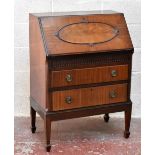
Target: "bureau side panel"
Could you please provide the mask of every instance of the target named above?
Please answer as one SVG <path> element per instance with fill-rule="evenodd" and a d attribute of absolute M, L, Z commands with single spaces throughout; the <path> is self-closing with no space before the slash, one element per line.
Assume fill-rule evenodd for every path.
<path fill-rule="evenodd" d="M 48 86 L 47 76 L 48 78 L 48 65 L 46 59 L 45 51 L 44 50 L 44 46 L 40 29 L 39 21 L 38 18 L 30 14 L 29 19 L 29 32 L 30 58 L 30 96 L 38 103 L 45 109 L 48 101 L 47 93 Z"/>

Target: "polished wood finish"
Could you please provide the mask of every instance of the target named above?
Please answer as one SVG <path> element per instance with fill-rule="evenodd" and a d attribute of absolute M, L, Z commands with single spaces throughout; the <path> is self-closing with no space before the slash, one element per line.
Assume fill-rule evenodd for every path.
<path fill-rule="evenodd" d="M 124 137 L 127 138 L 130 136 L 130 130 L 129 132 L 131 118 L 132 107 L 132 103 L 130 106 L 129 105 L 126 111 L 125 109 L 125 126 Z"/>
<path fill-rule="evenodd" d="M 114 51 L 118 52 L 116 51 L 124 49 L 129 49 L 133 48 L 133 46 L 129 36 L 129 34 L 125 20 L 123 14 L 105 14 L 99 15 L 101 14 L 97 15 L 93 15 L 73 16 L 61 16 L 44 18 L 40 18 L 40 21 L 43 29 L 42 30 L 46 39 L 46 43 L 47 51 L 48 55 L 66 55 L 86 53 L 103 52 Z M 80 23 L 84 20 L 85 20 L 89 22 L 99 22 L 112 25 L 118 29 L 119 29 L 119 35 L 110 41 L 108 41 L 105 43 L 97 44 L 93 46 L 87 45 L 89 44 L 84 45 L 67 43 L 61 40 L 56 36 L 59 30 L 66 25 L 76 23 Z M 98 37 L 94 36 L 94 39 L 98 39 Z M 76 31 L 80 31 L 79 29 Z M 93 33 L 93 31 L 90 32 Z M 103 35 L 102 32 L 101 35 Z"/>
<path fill-rule="evenodd" d="M 46 115 L 44 121 L 45 133 L 46 147 L 46 151 L 49 152 L 50 152 L 51 147 L 50 143 L 51 133 L 51 121 L 50 120 Z"/>
<path fill-rule="evenodd" d="M 127 84 L 119 84 L 117 85 L 113 85 L 96 87 L 86 88 L 71 90 L 63 91 L 59 91 L 53 92 L 52 99 L 53 107 L 53 111 L 55 111 L 69 109 L 84 107 L 88 107 L 89 106 L 106 104 L 122 102 L 126 102 L 127 100 Z M 66 100 L 67 96 L 71 98 L 71 103 L 67 103 Z M 116 96 L 113 97 L 109 94 L 115 90 Z"/>
<path fill-rule="evenodd" d="M 52 56 L 47 57 L 49 60 L 49 69 L 53 71 L 64 70 L 73 69 L 98 67 L 105 66 L 128 64 L 130 64 L 132 56 L 132 50 L 122 50 L 122 51 L 115 53 L 117 52 L 104 53 L 106 52 L 100 53 L 96 52 L 96 53 L 87 54 L 69 55 L 64 56 L 50 57 Z M 129 71 L 130 73 L 130 70 Z"/>
<path fill-rule="evenodd" d="M 30 16 L 29 32 L 30 40 L 29 38 L 30 50 L 30 93 L 31 97 L 35 98 L 36 101 L 44 108 L 46 108 L 48 99 L 47 95 L 48 89 L 47 83 L 48 73 L 48 69 L 45 52 L 44 51 L 44 46 L 40 29 L 39 23 L 37 18 L 31 15 Z"/>
<path fill-rule="evenodd" d="M 35 126 L 36 118 L 36 112 L 31 105 L 30 109 L 31 121 L 31 132 L 34 133 L 35 133 L 36 129 L 36 124 Z"/>
<path fill-rule="evenodd" d="M 32 15 L 35 15 L 33 16 L 40 18 L 38 17 L 42 17 L 46 18 L 49 17 L 53 16 L 51 17 L 62 16 L 76 16 L 91 15 L 106 14 L 119 14 L 121 13 L 116 11 L 110 10 L 95 10 L 91 11 L 78 11 L 64 12 L 52 12 L 38 13 L 32 13 Z"/>
<path fill-rule="evenodd" d="M 51 148 L 50 142 L 51 130 L 51 122 L 59 120 L 102 114 L 105 114 L 104 119 L 107 123 L 109 119 L 109 113 L 125 111 L 125 126 L 124 137 L 128 138 L 130 134 L 129 130 L 131 117 L 132 103 L 130 99 L 131 81 L 131 76 L 133 47 L 125 20 L 124 14 L 110 11 L 95 11 L 93 12 L 52 13 L 40 14 L 30 14 L 29 22 L 30 36 L 30 102 L 31 130 L 33 134 L 36 129 L 35 123 L 36 119 L 36 112 L 43 118 L 45 130 L 45 139 L 46 151 L 49 152 Z"/>
<path fill-rule="evenodd" d="M 62 28 L 60 30 L 58 34 L 60 39 L 64 40 L 63 41 L 75 44 L 94 44 L 103 43 L 107 41 L 111 40 L 115 37 L 116 37 L 118 33 L 117 34 L 117 29 L 116 29 L 112 26 L 104 23 L 98 22 L 89 22 L 85 19 L 82 19 L 84 20 L 80 23 L 74 23 L 67 26 L 65 26 Z M 104 35 L 101 35 L 102 34 Z"/>
<path fill-rule="evenodd" d="M 130 100 L 126 102 L 114 104 L 109 104 L 99 105 L 87 107 L 78 108 L 65 110 L 59 111 L 48 111 L 48 112 L 43 109 L 42 108 L 32 97 L 31 100 L 31 105 L 40 116 L 44 119 L 46 119 L 41 115 L 45 115 L 50 118 L 51 121 L 65 120 L 68 119 L 81 117 L 85 117 L 90 116 L 103 114 L 110 113 L 126 111 L 132 104 L 131 100 Z"/>
<path fill-rule="evenodd" d="M 123 80 L 127 80 L 128 78 L 128 65 L 119 65 L 117 66 L 109 66 L 89 68 L 79 69 L 68 70 L 58 71 L 52 71 L 51 74 L 51 87 L 58 87 L 76 85 L 82 84 L 99 83 L 111 81 Z M 66 78 L 69 76 L 70 76 L 70 80 Z M 113 75 L 114 72 L 116 72 L 116 75 Z"/>

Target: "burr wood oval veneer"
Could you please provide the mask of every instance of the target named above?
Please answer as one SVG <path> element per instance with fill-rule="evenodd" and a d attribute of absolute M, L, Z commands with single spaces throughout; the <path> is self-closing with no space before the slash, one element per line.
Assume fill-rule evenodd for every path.
<path fill-rule="evenodd" d="M 32 133 L 34 133 L 36 129 L 35 123 L 36 117 L 36 112 L 43 118 L 45 127 L 46 150 L 49 152 L 51 147 L 50 144 L 51 126 L 51 122 L 54 121 L 87 116 L 105 114 L 104 119 L 107 123 L 109 119 L 109 113 L 119 112 L 124 111 L 125 115 L 125 129 L 124 134 L 125 138 L 128 138 L 130 134 L 129 130 L 130 124 L 132 104 L 130 97 L 131 77 L 132 55 L 134 50 L 125 20 L 124 14 L 112 11 L 94 11 L 92 12 L 86 12 L 44 13 L 30 14 L 29 18 L 30 54 L 30 92 L 31 126 Z"/>

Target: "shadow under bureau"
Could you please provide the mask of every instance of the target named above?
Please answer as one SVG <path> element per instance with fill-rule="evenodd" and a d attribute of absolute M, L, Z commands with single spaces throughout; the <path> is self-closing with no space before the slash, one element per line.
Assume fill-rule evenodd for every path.
<path fill-rule="evenodd" d="M 105 114 L 104 119 L 107 123 L 109 119 L 109 113 L 124 111 L 125 115 L 125 126 L 124 137 L 128 138 L 130 134 L 129 130 L 130 124 L 132 105 L 130 98 L 131 77 L 132 55 L 134 50 L 125 20 L 124 14 L 112 11 L 94 11 L 92 12 L 75 12 L 30 14 L 29 18 L 30 54 L 30 89 L 31 129 L 33 134 L 36 130 L 35 122 L 36 120 L 36 112 L 43 118 L 45 127 L 46 149 L 49 152 L 51 148 L 50 144 L 51 126 L 51 122 L 54 121 L 100 114 Z"/>

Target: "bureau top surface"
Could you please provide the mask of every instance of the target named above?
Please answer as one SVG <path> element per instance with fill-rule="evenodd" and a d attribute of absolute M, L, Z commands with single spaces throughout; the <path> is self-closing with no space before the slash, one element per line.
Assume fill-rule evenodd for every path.
<path fill-rule="evenodd" d="M 52 17 L 57 16 L 69 16 L 84 15 L 99 14 L 116 14 L 116 13 L 120 14 L 120 12 L 118 12 L 111 10 L 95 10 L 93 11 L 78 11 L 64 12 L 52 12 L 38 13 L 32 13 L 32 15 L 39 17 L 45 17 L 54 16 Z"/>
<path fill-rule="evenodd" d="M 132 50 L 133 48 L 132 42 L 130 37 L 125 19 L 123 14 L 116 12 L 107 10 L 107 11 L 91 11 L 85 12 L 64 12 L 42 13 L 32 14 L 29 16 L 35 16 L 38 20 L 43 41 L 45 49 L 47 56 L 71 55 L 78 54 L 90 53 L 103 52 L 109 52 L 114 51 L 118 52 L 124 50 L 124 51 L 128 50 Z"/>

